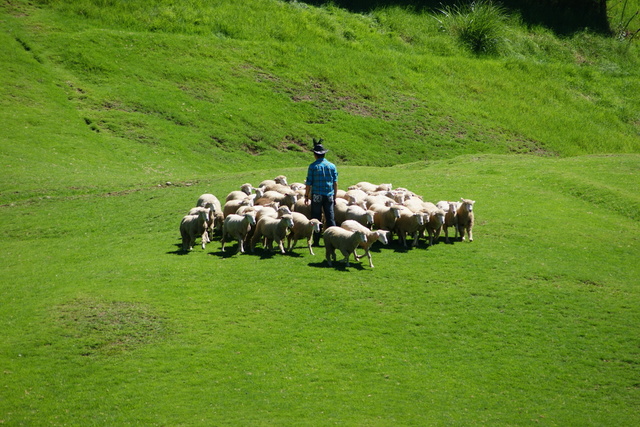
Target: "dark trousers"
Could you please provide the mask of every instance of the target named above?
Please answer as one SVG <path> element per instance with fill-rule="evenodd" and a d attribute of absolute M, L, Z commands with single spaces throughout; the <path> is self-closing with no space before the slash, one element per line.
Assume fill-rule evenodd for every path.
<path fill-rule="evenodd" d="M 324 222 L 324 228 L 336 225 L 334 214 L 334 196 L 329 196 L 317 195 L 313 194 L 311 202 L 311 217 L 322 221 L 322 213 L 324 212 L 325 219 Z M 314 243 L 318 244 L 320 235 L 314 235 Z"/>

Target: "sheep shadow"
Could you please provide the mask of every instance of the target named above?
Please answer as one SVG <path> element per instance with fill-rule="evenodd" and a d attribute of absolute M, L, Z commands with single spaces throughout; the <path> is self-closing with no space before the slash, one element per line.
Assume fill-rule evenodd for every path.
<path fill-rule="evenodd" d="M 344 272 L 350 271 L 351 268 L 362 271 L 364 267 L 361 262 L 356 262 L 350 261 L 348 268 L 344 263 L 339 260 L 334 262 L 332 266 L 329 266 L 325 259 L 324 261 L 318 262 L 312 262 L 307 265 L 310 267 L 328 269 L 332 269 L 340 271 L 346 271 Z"/>
<path fill-rule="evenodd" d="M 263 259 L 271 259 L 279 257 L 287 257 L 298 258 L 303 256 L 298 253 L 286 251 L 283 255 L 279 250 L 280 249 L 275 249 L 271 251 L 265 249 L 255 248 L 252 255 L 259 256 L 261 260 Z"/>
<path fill-rule="evenodd" d="M 182 246 L 182 243 L 173 244 L 178 248 L 175 250 L 166 252 L 167 255 L 178 255 L 180 256 L 187 255 L 191 252 L 190 251 L 184 250 Z"/>
<path fill-rule="evenodd" d="M 230 258 L 235 256 L 246 255 L 238 251 L 238 246 L 236 245 L 235 247 L 231 246 L 232 247 L 227 247 L 225 251 L 224 252 L 220 249 L 216 251 L 212 251 L 208 252 L 208 255 L 215 256 L 224 259 Z"/>

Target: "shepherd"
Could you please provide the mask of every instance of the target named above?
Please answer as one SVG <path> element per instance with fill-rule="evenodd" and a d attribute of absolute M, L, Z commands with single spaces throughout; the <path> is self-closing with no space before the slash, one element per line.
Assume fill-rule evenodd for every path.
<path fill-rule="evenodd" d="M 325 228 L 336 225 L 334 215 L 335 198 L 338 188 L 338 173 L 334 164 L 325 159 L 325 154 L 329 151 L 322 145 L 323 139 L 317 140 L 313 138 L 314 145 L 313 150 L 315 161 L 309 165 L 306 181 L 305 205 L 311 203 L 311 217 L 322 221 L 322 213 L 324 213 L 325 220 L 324 222 Z M 314 244 L 318 246 L 319 236 L 316 234 L 314 238 Z"/>

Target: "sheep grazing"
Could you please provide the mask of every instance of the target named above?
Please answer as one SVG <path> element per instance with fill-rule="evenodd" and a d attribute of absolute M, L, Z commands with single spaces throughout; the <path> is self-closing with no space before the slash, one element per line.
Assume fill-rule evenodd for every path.
<path fill-rule="evenodd" d="M 457 230 L 460 235 L 461 241 L 465 241 L 465 230 L 467 233 L 469 238 L 469 242 L 473 242 L 473 236 L 472 231 L 474 223 L 474 217 L 473 208 L 475 201 L 467 199 L 461 198 L 462 202 L 456 211 L 457 215 Z"/>
<path fill-rule="evenodd" d="M 253 252 L 256 244 L 260 239 L 264 237 L 263 246 L 270 252 L 272 248 L 273 241 L 277 243 L 283 255 L 285 252 L 283 242 L 288 230 L 293 227 L 293 219 L 291 214 L 286 214 L 279 218 L 274 218 L 267 216 L 261 218 L 256 224 L 254 234 L 251 240 L 250 252 Z"/>
<path fill-rule="evenodd" d="M 431 212 L 424 212 L 424 227 L 428 234 L 429 245 L 432 246 L 436 240 L 437 241 L 439 237 L 445 221 L 446 212 L 441 209 L 437 209 Z"/>
<path fill-rule="evenodd" d="M 210 210 L 205 208 L 199 210 L 197 215 L 188 215 L 184 216 L 180 224 L 180 231 L 182 239 L 182 247 L 184 251 L 189 251 L 193 249 L 197 237 L 200 236 L 202 240 L 202 248 L 204 249 L 209 240 L 207 232 L 208 224 L 207 222 L 210 216 Z"/>
<path fill-rule="evenodd" d="M 396 220 L 395 225 L 393 230 L 397 233 L 401 243 L 407 249 L 406 235 L 409 234 L 413 236 L 413 240 L 412 247 L 417 247 L 418 243 L 418 236 L 420 228 L 424 225 L 424 215 L 420 212 L 413 212 L 409 209 L 403 206 L 401 206 L 399 210 L 399 216 Z"/>
<path fill-rule="evenodd" d="M 352 232 L 337 226 L 331 226 L 324 231 L 323 236 L 326 252 L 326 259 L 329 266 L 332 266 L 332 260 L 336 262 L 336 257 L 335 250 L 338 249 L 345 256 L 344 261 L 347 268 L 349 265 L 349 257 L 361 243 L 366 243 L 367 239 L 365 235 L 362 231 L 358 231 Z"/>
<path fill-rule="evenodd" d="M 311 255 L 315 255 L 312 249 L 312 243 L 313 233 L 320 233 L 322 224 L 318 219 L 308 219 L 304 214 L 297 212 L 292 212 L 293 226 L 290 233 L 287 236 L 287 249 L 290 253 L 292 249 L 296 245 L 297 241 L 302 239 L 306 239 L 308 248 Z"/>
<path fill-rule="evenodd" d="M 345 220 L 354 220 L 366 227 L 370 227 L 374 221 L 375 212 L 370 210 L 366 210 L 356 205 L 348 206 L 345 215 Z"/>
<path fill-rule="evenodd" d="M 222 230 L 222 224 L 224 219 L 223 210 L 220 202 L 216 196 L 212 194 L 207 193 L 200 196 L 195 206 L 203 207 L 207 207 L 208 204 L 212 205 L 214 210 L 214 223 L 213 227 L 218 230 Z"/>
<path fill-rule="evenodd" d="M 374 268 L 371 255 L 369 250 L 372 244 L 379 241 L 386 245 L 388 242 L 388 231 L 384 230 L 378 230 L 372 231 L 356 221 L 352 220 L 347 220 L 342 223 L 341 227 L 351 232 L 360 231 L 366 236 L 366 242 L 358 244 L 365 250 L 364 255 L 368 257 L 370 268 Z M 357 252 L 354 249 L 354 256 L 357 262 L 363 256 L 358 256 Z"/>
<path fill-rule="evenodd" d="M 244 240 L 252 225 L 255 225 L 255 220 L 254 213 L 249 212 L 242 215 L 230 214 L 224 219 L 224 223 L 222 231 L 222 237 L 221 241 L 222 245 L 221 251 L 224 252 L 227 239 L 232 240 L 238 240 L 239 244 L 238 248 L 238 252 L 245 253 L 244 248 Z"/>

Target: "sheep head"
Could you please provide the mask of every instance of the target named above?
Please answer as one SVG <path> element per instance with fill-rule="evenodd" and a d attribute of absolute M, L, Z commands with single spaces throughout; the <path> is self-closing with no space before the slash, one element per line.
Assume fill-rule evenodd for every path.
<path fill-rule="evenodd" d="M 473 210 L 473 206 L 475 202 L 475 201 L 468 199 L 461 198 L 463 204 L 465 208 L 468 212 L 472 212 Z"/>

